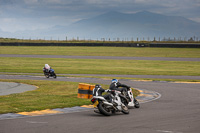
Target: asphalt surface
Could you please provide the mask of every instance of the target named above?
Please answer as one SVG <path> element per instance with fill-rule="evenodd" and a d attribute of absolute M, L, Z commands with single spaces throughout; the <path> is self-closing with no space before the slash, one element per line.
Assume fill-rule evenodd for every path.
<path fill-rule="evenodd" d="M 88 132 L 103 133 L 114 132 L 119 133 L 123 132 L 130 133 L 136 132 L 134 133 L 199 133 L 200 129 L 200 96 L 199 98 L 200 90 L 200 84 L 175 83 L 171 82 L 148 82 L 125 80 L 121 80 L 120 82 L 124 83 L 136 88 L 140 88 L 154 91 L 159 93 L 163 96 L 157 100 L 141 104 L 141 108 L 137 109 L 131 109 L 129 115 L 126 115 L 119 113 L 115 115 L 108 117 L 103 116 L 95 113 L 91 110 L 70 113 L 42 116 L 31 117 L 12 119 L 8 119 L 0 120 L 0 133 L 34 133 L 38 132 L 51 133 L 58 132 L 56 133 L 71 132 Z M 0 78 L 9 79 L 20 79 L 43 80 L 47 80 L 83 82 L 86 83 L 92 83 L 109 84 L 110 82 L 109 80 L 105 80 L 94 78 L 81 78 L 63 77 L 59 77 L 56 79 L 51 78 L 47 79 L 42 76 L 8 75 L 1 75 Z"/>
<path fill-rule="evenodd" d="M 25 84 L 10 82 L 0 82 L 0 96 L 3 95 L 7 95 L 15 93 L 22 93 L 22 92 L 35 90 L 37 87 L 35 86 Z"/>
<path fill-rule="evenodd" d="M 73 56 L 57 55 L 27 55 L 11 54 L 0 54 L 0 57 L 21 57 L 38 58 L 63 58 L 80 59 L 104 59 L 121 60 L 153 60 L 170 61 L 200 61 L 200 58 L 183 58 L 167 57 L 128 57 L 106 56 Z"/>
<path fill-rule="evenodd" d="M 131 78 L 145 78 L 150 79 L 148 78 L 153 79 L 178 79 L 193 80 L 200 80 L 200 76 L 178 76 L 162 75 L 115 75 L 99 74 L 57 74 L 58 78 L 60 76 L 72 77 L 70 76 L 84 76 L 99 77 L 113 77 L 124 78 L 122 77 Z M 18 73 L 4 72 L 0 72 L 0 77 L 3 77 L 1 78 L 8 76 L 7 74 L 12 75 L 17 75 L 15 74 L 24 75 L 23 77 L 28 77 L 28 75 L 44 75 L 40 73 Z"/>

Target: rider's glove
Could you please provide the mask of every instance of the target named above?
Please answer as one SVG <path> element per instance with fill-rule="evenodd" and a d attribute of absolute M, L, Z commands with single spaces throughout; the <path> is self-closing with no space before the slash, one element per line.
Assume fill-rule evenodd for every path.
<path fill-rule="evenodd" d="M 106 90 L 104 91 L 106 92 L 110 92 L 112 91 L 108 89 Z"/>

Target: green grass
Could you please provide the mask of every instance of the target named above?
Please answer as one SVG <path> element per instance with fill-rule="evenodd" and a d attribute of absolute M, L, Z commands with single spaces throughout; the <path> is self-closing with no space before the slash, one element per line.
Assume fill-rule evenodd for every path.
<path fill-rule="evenodd" d="M 5 96 L 0 96 L 0 109 L 1 107 L 0 113 L 17 112 L 21 112 L 28 111 L 26 112 L 37 110 L 50 109 L 54 108 L 71 107 L 76 105 L 89 104 L 89 100 L 82 99 L 78 99 L 77 96 L 77 91 L 78 83 L 66 82 L 61 82 L 63 81 L 58 82 L 52 81 L 51 82 L 47 81 L 36 81 L 16 80 L 2 80 L 4 81 L 8 81 L 19 82 L 39 86 L 39 89 L 19 94 L 13 94 Z"/>
<path fill-rule="evenodd" d="M 8 95 L 4 96 L 0 96 L 0 114 L 5 113 L 29 112 L 31 111 L 49 109 L 61 108 L 77 106 L 86 105 L 91 104 L 90 99 L 83 99 L 77 98 L 78 87 L 78 83 L 76 82 L 56 81 L 45 81 L 25 80 L 6 80 L 0 79 L 0 81 L 7 82 L 16 82 L 39 86 L 39 88 L 33 91 L 30 91 L 22 93 Z M 138 90 L 134 90 L 134 92 L 133 92 L 135 96 L 139 94 Z M 109 85 L 102 85 L 103 88 L 107 89 Z"/>
<path fill-rule="evenodd" d="M 42 73 L 42 69 L 44 65 L 44 64 L 48 63 L 54 69 L 56 73 L 65 74 L 116 74 L 143 75 L 182 75 L 199 76 L 200 74 L 200 62 L 180 61 L 158 61 L 136 60 L 111 60 L 97 59 L 99 60 L 91 59 L 71 59 L 49 58 L 30 58 L 0 57 L 0 72 L 5 72 L 28 73 Z"/>
<path fill-rule="evenodd" d="M 33 46 L 0 46 L 0 54 L 29 54 L 48 55 L 73 55 L 73 56 L 77 55 L 82 56 L 119 56 L 138 57 L 175 57 L 194 58 L 200 58 L 200 49 L 198 48 L 145 48 L 125 47 L 59 47 L 57 46 L 53 47 L 49 46 L 45 47 L 41 46 L 37 47 Z"/>

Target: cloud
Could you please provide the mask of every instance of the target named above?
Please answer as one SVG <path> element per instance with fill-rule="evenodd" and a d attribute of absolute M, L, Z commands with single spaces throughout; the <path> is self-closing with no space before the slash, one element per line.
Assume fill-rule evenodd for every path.
<path fill-rule="evenodd" d="M 25 4 L 36 4 L 38 1 L 39 0 L 24 0 Z"/>
<path fill-rule="evenodd" d="M 0 16 L 1 20 L 4 19 L 16 20 L 11 23 L 3 23 L 3 20 L 0 24 L 0 28 L 6 30 L 5 27 L 10 27 L 12 28 L 7 28 L 9 31 L 16 28 L 14 26 L 20 27 L 29 28 L 33 27 L 29 25 L 34 25 L 34 29 L 38 27 L 40 28 L 45 27 L 50 27 L 54 25 L 67 25 L 77 20 L 87 18 L 98 15 L 104 13 L 108 11 L 115 11 L 127 13 L 134 13 L 139 11 L 146 10 L 171 16 L 173 15 L 186 17 L 196 21 L 200 22 L 200 18 L 199 14 L 200 10 L 200 1 L 198 0 L 139 0 L 0 0 Z M 20 24 L 21 20 L 26 20 L 22 26 Z M 2 24 L 4 25 L 3 28 Z"/>

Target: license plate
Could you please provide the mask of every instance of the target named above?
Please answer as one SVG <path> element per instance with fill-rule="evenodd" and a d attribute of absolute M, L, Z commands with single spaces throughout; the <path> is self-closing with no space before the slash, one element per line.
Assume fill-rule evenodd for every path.
<path fill-rule="evenodd" d="M 96 108 L 99 103 L 98 100 L 93 104 L 94 108 L 95 106 Z"/>

